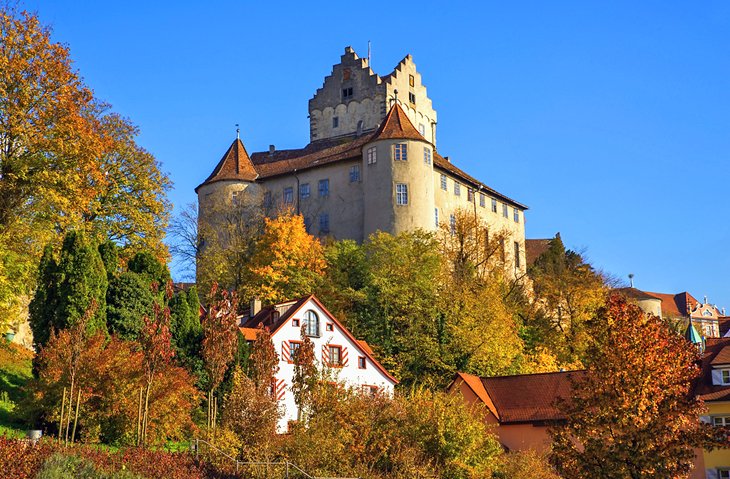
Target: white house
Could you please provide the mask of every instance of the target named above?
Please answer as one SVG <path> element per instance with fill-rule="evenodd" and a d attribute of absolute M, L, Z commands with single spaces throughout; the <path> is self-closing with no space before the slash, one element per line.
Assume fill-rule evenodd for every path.
<path fill-rule="evenodd" d="M 303 327 L 313 343 L 317 363 L 320 368 L 325 368 L 334 373 L 336 380 L 346 386 L 359 389 L 365 394 L 392 394 L 394 385 L 398 383 L 373 356 L 372 350 L 365 341 L 357 340 L 322 304 L 315 296 L 311 295 L 306 297 L 269 306 L 261 309 L 253 303 L 250 317 L 242 322 L 240 329 L 247 340 L 256 340 L 257 328 L 261 325 L 269 329 L 280 360 L 274 388 L 274 393 L 282 408 L 283 414 L 278 426 L 279 432 L 285 432 L 288 428 L 289 422 L 297 419 L 297 408 L 291 388 L 294 371 L 293 355 L 301 344 L 301 328 Z"/>

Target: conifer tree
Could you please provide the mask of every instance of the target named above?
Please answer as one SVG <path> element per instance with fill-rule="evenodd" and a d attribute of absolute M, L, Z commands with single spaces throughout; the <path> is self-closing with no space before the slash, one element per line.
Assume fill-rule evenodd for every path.
<path fill-rule="evenodd" d="M 127 271 L 114 278 L 110 282 L 107 293 L 107 324 L 110 332 L 117 334 L 121 338 L 127 340 L 137 340 L 144 324 L 143 316 L 152 314 L 154 304 L 160 301 L 153 292 L 153 286 L 145 275 Z"/>
<path fill-rule="evenodd" d="M 36 293 L 29 304 L 30 322 L 35 344 L 40 346 L 45 345 L 49 338 L 52 329 L 58 323 L 57 316 L 59 297 L 58 289 L 60 281 L 58 267 L 52 246 L 48 244 L 45 248 L 40 262 Z"/>

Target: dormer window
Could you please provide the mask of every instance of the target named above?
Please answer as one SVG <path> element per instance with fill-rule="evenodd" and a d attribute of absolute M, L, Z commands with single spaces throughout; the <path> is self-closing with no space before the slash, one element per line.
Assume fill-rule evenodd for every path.
<path fill-rule="evenodd" d="M 722 370 L 721 371 L 721 378 L 722 384 L 726 385 L 730 384 L 730 369 L 724 369 Z"/>
<path fill-rule="evenodd" d="M 320 337 L 319 322 L 319 318 L 317 314 L 312 310 L 308 310 L 305 314 L 305 320 L 306 332 L 307 336 L 316 337 Z"/>

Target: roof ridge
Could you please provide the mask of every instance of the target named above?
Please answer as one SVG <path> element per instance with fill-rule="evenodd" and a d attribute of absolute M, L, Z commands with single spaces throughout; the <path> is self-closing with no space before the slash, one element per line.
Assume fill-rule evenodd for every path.
<path fill-rule="evenodd" d="M 195 189 L 196 193 L 201 186 L 218 181 L 229 180 L 255 181 L 259 175 L 255 168 L 253 163 L 240 138 L 236 138 L 224 154 L 208 178 Z"/>

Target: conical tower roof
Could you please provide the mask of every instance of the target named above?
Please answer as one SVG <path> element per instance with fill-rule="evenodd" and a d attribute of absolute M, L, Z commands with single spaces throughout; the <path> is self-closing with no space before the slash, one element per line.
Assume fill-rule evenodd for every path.
<path fill-rule="evenodd" d="M 248 154 L 241 140 L 237 137 L 225 153 L 209 177 L 200 185 L 196 188 L 196 192 L 201 186 L 218 181 L 227 180 L 235 180 L 252 182 L 256 180 L 258 175 Z"/>
<path fill-rule="evenodd" d="M 687 340 L 691 343 L 695 345 L 702 344 L 703 341 L 701 335 L 697 331 L 693 324 L 691 318 L 689 323 L 684 335 Z"/>
<path fill-rule="evenodd" d="M 371 140 L 392 139 L 409 139 L 430 142 L 423 137 L 414 126 L 397 100 L 391 108 L 382 124 L 374 134 Z"/>

